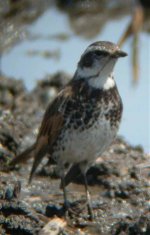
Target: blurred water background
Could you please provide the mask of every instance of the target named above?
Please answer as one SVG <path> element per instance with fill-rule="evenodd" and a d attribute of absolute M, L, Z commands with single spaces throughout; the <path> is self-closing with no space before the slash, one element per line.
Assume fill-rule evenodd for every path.
<path fill-rule="evenodd" d="M 19 1 L 2 1 L 0 7 L 0 13 L 3 14 L 3 22 L 2 26 L 0 43 L 1 57 L 1 73 L 4 75 L 24 80 L 26 87 L 30 90 L 34 87 L 38 79 L 42 79 L 47 75 L 60 71 L 64 71 L 73 75 L 80 56 L 84 50 L 90 43 L 100 40 L 107 40 L 117 43 L 122 36 L 128 31 L 128 27 L 134 19 L 133 17 L 136 6 L 140 4 L 135 1 L 108 0 L 98 1 L 48 1 Z M 124 112 L 119 134 L 124 137 L 127 141 L 133 145 L 141 145 L 147 153 L 150 153 L 150 54 L 150 20 L 147 5 L 145 10 L 143 3 L 142 10 L 142 21 L 137 24 L 137 30 L 128 32 L 128 36 L 123 38 L 122 49 L 128 53 L 128 57 L 119 61 L 116 66 L 114 74 L 124 105 Z M 140 12 L 138 12 L 135 24 L 138 19 Z"/>

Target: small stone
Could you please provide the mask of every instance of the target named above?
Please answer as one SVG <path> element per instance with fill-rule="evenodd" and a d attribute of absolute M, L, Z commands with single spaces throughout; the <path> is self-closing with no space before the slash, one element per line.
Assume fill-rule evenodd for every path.
<path fill-rule="evenodd" d="M 5 194 L 5 198 L 6 200 L 10 200 L 13 199 L 14 195 L 14 188 L 13 188 L 10 186 L 6 188 Z"/>
<path fill-rule="evenodd" d="M 47 205 L 45 213 L 45 215 L 49 217 L 53 217 L 55 215 L 61 215 L 62 213 L 63 208 L 59 207 L 55 205 Z"/>

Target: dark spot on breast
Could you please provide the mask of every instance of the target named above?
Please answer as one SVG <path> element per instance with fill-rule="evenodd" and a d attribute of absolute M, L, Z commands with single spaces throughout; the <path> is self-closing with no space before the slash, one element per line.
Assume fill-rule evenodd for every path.
<path fill-rule="evenodd" d="M 83 120 L 84 124 L 87 125 L 88 124 L 92 117 L 92 111 L 88 110 L 85 111 L 85 116 Z"/>
<path fill-rule="evenodd" d="M 74 118 L 77 119 L 81 119 L 82 117 L 82 113 L 78 111 L 76 113 L 75 111 Z"/>

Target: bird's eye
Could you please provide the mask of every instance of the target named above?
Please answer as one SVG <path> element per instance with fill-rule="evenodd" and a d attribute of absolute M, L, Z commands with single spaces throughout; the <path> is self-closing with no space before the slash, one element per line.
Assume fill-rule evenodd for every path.
<path fill-rule="evenodd" d="M 102 51 L 96 50 L 95 53 L 96 56 L 107 56 L 109 53 L 105 51 Z"/>

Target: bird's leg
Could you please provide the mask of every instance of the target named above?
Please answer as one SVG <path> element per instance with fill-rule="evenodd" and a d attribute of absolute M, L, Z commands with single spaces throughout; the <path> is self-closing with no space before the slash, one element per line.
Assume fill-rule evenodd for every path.
<path fill-rule="evenodd" d="M 94 218 L 94 216 L 91 203 L 91 199 L 90 194 L 88 189 L 88 185 L 85 171 L 83 174 L 85 187 L 86 194 L 86 198 L 87 202 L 88 212 L 90 216 L 90 219 L 93 220 Z"/>
<path fill-rule="evenodd" d="M 68 210 L 69 208 L 69 203 L 67 199 L 67 194 L 65 185 L 64 176 L 62 176 L 61 179 L 61 183 L 63 192 L 64 200 L 64 204 L 65 210 Z"/>
<path fill-rule="evenodd" d="M 65 186 L 65 164 L 62 164 L 62 162 L 58 162 L 58 169 L 59 175 L 61 179 L 61 187 L 63 191 L 64 203 L 63 207 L 65 211 L 67 211 L 69 207 L 69 203 L 67 199 L 67 194 Z"/>
<path fill-rule="evenodd" d="M 67 220 L 68 218 L 68 216 L 73 215 L 78 216 L 78 213 L 72 209 L 70 204 L 68 200 L 67 201 L 67 196 L 66 185 L 64 171 L 63 172 L 61 168 L 61 187 L 63 191 L 64 200 L 64 204 L 65 216 Z"/>

